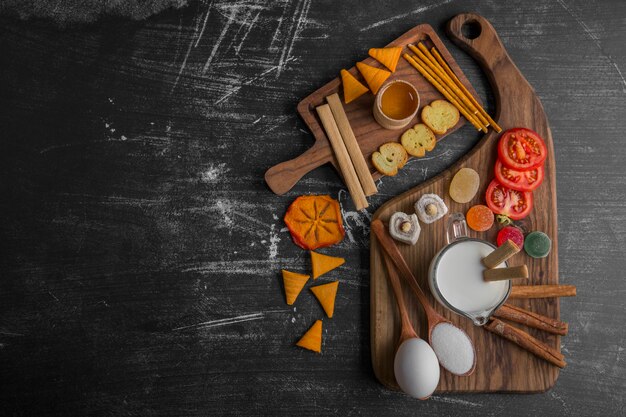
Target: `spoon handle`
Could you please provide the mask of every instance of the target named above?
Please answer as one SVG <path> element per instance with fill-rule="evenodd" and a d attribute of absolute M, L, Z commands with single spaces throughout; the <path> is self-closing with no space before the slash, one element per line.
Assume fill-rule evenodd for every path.
<path fill-rule="evenodd" d="M 388 274 L 387 273 L 388 279 L 391 284 L 397 303 L 401 319 L 401 334 L 399 340 L 400 345 L 404 340 L 418 337 L 410 321 L 404 300 L 400 281 L 394 266 L 390 259 L 385 255 L 383 255 Z"/>
<path fill-rule="evenodd" d="M 426 296 L 418 284 L 417 281 L 392 238 L 390 237 L 381 220 L 377 219 L 371 222 L 371 229 L 374 233 L 384 251 L 394 263 L 400 274 L 409 285 L 422 305 L 429 319 L 429 325 L 431 320 L 439 320 L 439 315 L 431 306 Z"/>

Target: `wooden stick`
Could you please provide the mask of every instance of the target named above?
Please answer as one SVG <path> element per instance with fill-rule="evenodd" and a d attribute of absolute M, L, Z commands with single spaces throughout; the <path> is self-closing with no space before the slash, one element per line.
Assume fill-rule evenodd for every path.
<path fill-rule="evenodd" d="M 417 49 L 412 43 L 408 45 L 410 49 L 420 56 L 439 76 L 465 105 L 469 112 L 472 113 L 482 126 L 484 126 L 484 132 L 487 132 L 486 128 L 489 124 L 489 123 L 473 104 L 446 73 L 426 47 L 420 42 Z"/>
<path fill-rule="evenodd" d="M 328 103 L 335 119 L 343 141 L 346 147 L 364 192 L 367 197 L 377 193 L 377 187 L 367 166 L 365 159 L 354 134 L 340 99 L 337 93 L 325 97 Z"/>
<path fill-rule="evenodd" d="M 476 123 L 471 115 L 466 111 L 464 107 L 459 104 L 457 100 L 453 97 L 442 87 L 440 83 L 435 80 L 414 58 L 409 55 L 405 53 L 403 57 L 427 79 L 443 96 L 461 112 L 466 119 L 472 123 L 477 130 L 482 130 L 481 126 Z"/>
<path fill-rule="evenodd" d="M 496 318 L 490 320 L 484 327 L 485 329 L 503 337 L 514 343 L 538 357 L 547 361 L 560 368 L 564 368 L 566 364 L 564 360 L 564 356 L 558 351 L 535 338 L 523 331 L 503 322 Z"/>
<path fill-rule="evenodd" d="M 487 120 L 491 126 L 495 129 L 497 133 L 501 133 L 502 129 L 489 115 L 471 93 L 467 89 L 461 82 L 460 80 L 452 70 L 445 60 L 442 57 L 436 47 L 431 48 L 432 53 L 437 60 L 452 79 L 465 93 Z"/>
<path fill-rule="evenodd" d="M 503 244 L 498 248 L 496 249 L 486 257 L 482 259 L 483 265 L 488 268 L 494 268 L 504 262 L 512 256 L 519 252 L 520 248 L 510 239 Z"/>
<path fill-rule="evenodd" d="M 557 320 L 508 304 L 504 304 L 494 312 L 493 316 L 515 322 L 553 334 L 562 335 L 566 335 L 568 332 L 568 324 L 564 322 Z"/>
<path fill-rule="evenodd" d="M 516 299 L 531 299 L 538 298 L 561 297 L 571 297 L 576 296 L 576 287 L 573 285 L 534 285 L 532 286 L 513 286 L 509 298 Z"/>
<path fill-rule="evenodd" d="M 410 49 L 412 46 L 417 55 L 411 57 L 424 68 L 434 80 L 438 82 L 447 92 L 451 96 L 465 109 L 466 113 L 470 115 L 472 119 L 467 119 L 478 129 L 487 132 L 486 127 L 482 125 L 479 119 L 472 114 L 470 109 L 463 103 L 463 101 L 448 84 L 448 82 L 437 73 L 428 60 L 428 58 L 424 56 L 422 52 L 417 49 L 412 45 L 409 45 Z"/>
<path fill-rule="evenodd" d="M 369 206 L 365 196 L 354 167 L 351 161 L 347 150 L 341 138 L 341 135 L 333 117 L 332 112 L 328 104 L 315 107 L 320 118 L 336 157 L 340 169 L 349 192 L 353 200 L 357 210 L 361 210 Z"/>
<path fill-rule="evenodd" d="M 526 265 L 519 266 L 501 268 L 487 269 L 483 271 L 483 277 L 485 281 L 498 281 L 514 279 L 527 279 L 529 275 L 528 273 L 528 269 Z"/>

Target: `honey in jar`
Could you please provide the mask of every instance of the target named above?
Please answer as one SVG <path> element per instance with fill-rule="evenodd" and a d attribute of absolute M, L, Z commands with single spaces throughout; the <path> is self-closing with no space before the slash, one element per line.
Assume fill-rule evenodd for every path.
<path fill-rule="evenodd" d="M 419 100 L 415 93 L 415 90 L 412 86 L 405 82 L 396 81 L 392 83 L 385 89 L 381 98 L 381 109 L 384 114 L 391 119 L 400 120 L 404 119 L 412 115 L 415 111 L 419 103 Z"/>

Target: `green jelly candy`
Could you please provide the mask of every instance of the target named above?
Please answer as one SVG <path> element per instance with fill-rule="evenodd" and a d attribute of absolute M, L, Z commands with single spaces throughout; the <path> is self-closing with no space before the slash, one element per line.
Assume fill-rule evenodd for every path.
<path fill-rule="evenodd" d="M 543 258 L 547 256 L 550 252 L 551 248 L 551 241 L 549 237 L 543 232 L 535 231 L 527 235 L 524 242 L 524 249 L 528 255 L 534 258 Z"/>

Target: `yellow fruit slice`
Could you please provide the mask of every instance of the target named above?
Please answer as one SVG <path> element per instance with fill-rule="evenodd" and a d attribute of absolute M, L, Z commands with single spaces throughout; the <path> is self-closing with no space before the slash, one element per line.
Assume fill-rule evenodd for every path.
<path fill-rule="evenodd" d="M 282 270 L 283 279 L 286 299 L 287 305 L 292 305 L 296 300 L 299 294 L 304 287 L 309 278 L 309 275 L 300 274 L 285 270 Z"/>
<path fill-rule="evenodd" d="M 380 88 L 387 79 L 391 74 L 391 72 L 381 69 L 370 66 L 361 62 L 356 63 L 357 68 L 364 78 L 373 94 L 376 94 Z"/>
<path fill-rule="evenodd" d="M 336 295 L 338 287 L 339 281 L 335 281 L 330 283 L 312 287 L 310 289 L 318 300 L 329 318 L 333 317 Z"/>
<path fill-rule="evenodd" d="M 321 354 L 322 323 L 322 320 L 317 320 L 305 334 L 301 338 L 296 344 L 298 346 Z"/>
<path fill-rule="evenodd" d="M 313 274 L 313 278 L 316 279 L 326 273 L 340 266 L 345 263 L 345 259 L 340 257 L 334 257 L 318 253 L 311 251 L 311 261 Z"/>
<path fill-rule="evenodd" d="M 360 82 L 350 73 L 346 70 L 342 68 L 341 72 L 342 84 L 343 84 L 344 100 L 345 104 L 347 104 L 361 96 L 369 91 L 367 87 Z"/>
<path fill-rule="evenodd" d="M 375 59 L 386 67 L 392 72 L 394 72 L 396 68 L 398 62 L 402 51 L 402 47 L 388 47 L 384 48 L 371 48 L 368 52 L 371 57 Z"/>

